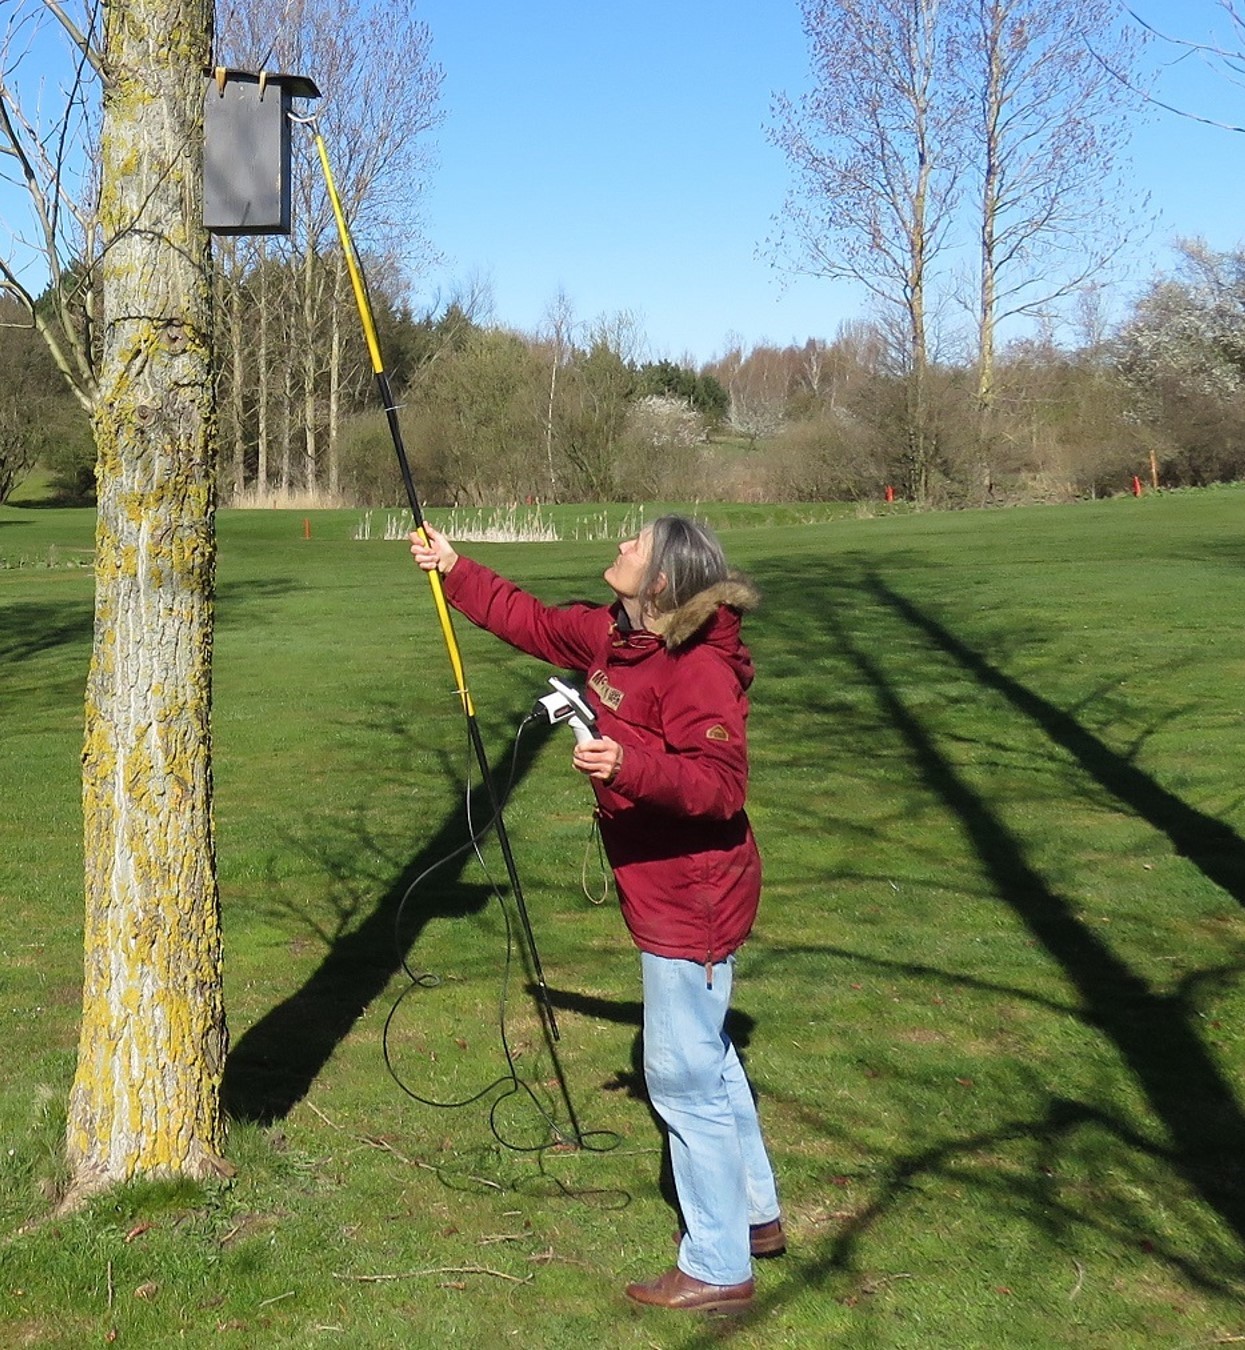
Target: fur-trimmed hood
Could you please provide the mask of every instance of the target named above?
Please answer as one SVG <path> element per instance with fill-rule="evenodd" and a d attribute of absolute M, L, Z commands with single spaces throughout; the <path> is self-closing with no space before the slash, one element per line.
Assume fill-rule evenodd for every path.
<path fill-rule="evenodd" d="M 732 572 L 724 581 L 714 584 L 699 592 L 673 611 L 661 616 L 657 629 L 664 638 L 667 649 L 673 651 L 684 645 L 695 636 L 725 607 L 740 614 L 755 610 L 760 602 L 760 594 L 753 582 L 743 574 Z"/>

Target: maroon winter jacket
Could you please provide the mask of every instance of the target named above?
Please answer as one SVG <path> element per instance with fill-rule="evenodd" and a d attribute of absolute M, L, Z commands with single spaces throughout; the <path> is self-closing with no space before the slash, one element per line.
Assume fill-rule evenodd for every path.
<path fill-rule="evenodd" d="M 754 608 L 759 597 L 750 583 L 737 575 L 700 593 L 671 615 L 662 635 L 630 629 L 621 604 L 548 606 L 476 561 L 461 556 L 444 580 L 446 596 L 469 620 L 529 654 L 587 677 L 587 700 L 596 714 L 599 734 L 615 739 L 625 749 L 620 770 L 608 786 L 594 779 L 602 839 L 615 876 L 624 918 L 638 948 L 657 955 L 709 963 L 723 960 L 740 946 L 751 930 L 758 906 L 761 880 L 760 859 L 744 807 L 747 782 L 746 693 L 755 671 L 740 637 L 740 612 Z"/>

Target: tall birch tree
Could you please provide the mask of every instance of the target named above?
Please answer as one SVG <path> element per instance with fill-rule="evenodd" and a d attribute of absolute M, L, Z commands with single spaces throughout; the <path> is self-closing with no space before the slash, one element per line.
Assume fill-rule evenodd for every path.
<path fill-rule="evenodd" d="M 973 109 L 970 155 L 976 191 L 978 285 L 975 309 L 979 462 L 983 491 L 990 492 L 990 424 L 995 398 L 995 358 L 999 326 L 1015 316 L 1040 314 L 1083 286 L 1097 282 L 1129 236 L 1123 204 L 1128 200 L 1119 172 L 1137 99 L 1119 73 L 1131 73 L 1139 47 L 1136 31 L 1121 24 L 1117 0 L 966 0 L 965 35 L 957 78 L 963 106 Z"/>
<path fill-rule="evenodd" d="M 887 328 L 898 334 L 898 363 L 905 382 L 907 457 L 911 491 L 918 500 L 926 500 L 937 447 L 929 396 L 930 326 L 935 263 L 947 244 L 957 198 L 962 157 L 962 130 L 955 110 L 944 93 L 958 58 L 954 0 L 800 0 L 813 86 L 799 98 L 777 97 L 771 138 L 788 159 L 796 179 L 783 211 L 776 251 L 795 270 L 857 282 L 874 301 Z"/>

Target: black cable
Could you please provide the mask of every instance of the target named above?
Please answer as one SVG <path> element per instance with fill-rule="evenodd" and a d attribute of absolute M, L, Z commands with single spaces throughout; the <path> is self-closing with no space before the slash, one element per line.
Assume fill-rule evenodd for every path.
<path fill-rule="evenodd" d="M 606 1152 L 618 1145 L 621 1137 L 609 1130 L 582 1131 L 574 1121 L 574 1132 L 568 1135 L 541 1101 L 532 1085 L 519 1074 L 507 1033 L 506 1020 L 514 942 L 512 922 L 503 892 L 489 872 L 480 846 L 498 820 L 513 791 L 518 769 L 518 752 L 524 730 L 538 715 L 532 713 L 520 723 L 512 748 L 510 776 L 487 821 L 477 829 L 472 825 L 470 759 L 465 789 L 465 806 L 469 836 L 464 843 L 433 863 L 413 879 L 400 901 L 395 919 L 395 937 L 400 963 L 410 982 L 396 997 L 386 1018 L 382 1033 L 382 1052 L 386 1068 L 398 1088 L 418 1103 L 437 1109 L 460 1109 L 481 1100 L 494 1090 L 503 1088 L 489 1109 L 489 1130 L 502 1146 L 515 1152 L 539 1152 L 559 1144 L 570 1144 L 588 1151 Z M 401 938 L 402 920 L 408 900 L 432 873 L 469 851 L 474 851 L 501 911 L 506 933 L 506 951 L 498 1013 L 498 1033 L 508 1071 L 465 1098 L 449 1101 L 434 1099 L 416 1091 L 401 1077 L 391 1057 L 389 1037 L 392 1024 L 404 1002 L 415 989 L 439 986 L 440 978 L 427 972 L 416 973 L 409 965 Z M 497 1125 L 497 1113 L 503 1102 L 518 1094 L 525 1094 L 549 1129 L 550 1137 L 537 1145 L 523 1145 L 507 1139 Z"/>

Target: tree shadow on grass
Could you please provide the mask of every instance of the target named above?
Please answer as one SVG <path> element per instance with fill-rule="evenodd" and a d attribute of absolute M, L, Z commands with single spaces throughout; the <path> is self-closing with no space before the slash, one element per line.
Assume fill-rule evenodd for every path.
<path fill-rule="evenodd" d="M 0 668 L 37 657 L 42 654 L 87 643 L 87 658 L 94 625 L 93 601 L 89 598 L 59 600 L 54 602 L 19 601 L 0 606 Z M 265 582 L 231 583 L 218 587 L 216 627 L 228 625 L 249 606 L 290 592 L 296 584 L 291 580 L 273 579 Z"/>
<path fill-rule="evenodd" d="M 1245 1119 L 1232 1084 L 1226 1080 L 1189 1022 L 1193 1014 L 1183 989 L 1169 995 L 1158 994 L 1090 928 L 1079 920 L 1068 900 L 1053 890 L 1029 862 L 1022 843 L 936 746 L 935 740 L 899 697 L 887 673 L 831 621 L 839 645 L 873 687 L 875 697 L 906 746 L 918 777 L 955 814 L 998 893 L 1060 968 L 1081 999 L 1082 1017 L 1117 1048 L 1172 1140 L 1171 1158 L 1179 1173 L 1245 1242 Z"/>
<path fill-rule="evenodd" d="M 934 981 L 940 989 L 949 986 L 998 996 L 1033 1006 L 1060 1016 L 1075 1016 L 1078 1012 L 1076 1005 L 1047 998 L 1024 989 L 924 963 L 880 958 L 864 952 L 827 944 L 794 944 L 765 942 L 753 952 L 750 966 L 753 974 L 759 976 L 793 958 L 812 957 L 820 963 L 826 960 L 842 962 L 849 966 L 864 966 L 877 972 L 915 981 Z"/>
<path fill-rule="evenodd" d="M 820 1287 L 839 1276 L 848 1299 L 874 1292 L 858 1268 L 860 1242 L 922 1176 L 946 1173 L 955 1160 L 1009 1139 L 1030 1138 L 1052 1152 L 1077 1131 L 1089 1127 L 1108 1133 L 1136 1157 L 1156 1161 L 1180 1176 L 1204 1207 L 1240 1243 L 1245 1240 L 1245 1119 L 1233 1083 L 1225 1078 L 1195 1029 L 1194 991 L 1201 981 L 1239 975 L 1239 968 L 1196 972 L 1169 994 L 1156 993 L 1096 932 L 1079 921 L 1070 902 L 1052 888 L 1029 862 L 1023 843 L 939 749 L 934 737 L 900 695 L 895 681 L 863 645 L 863 635 L 825 602 L 826 582 L 815 588 L 793 573 L 780 582 L 791 605 L 789 622 L 801 628 L 795 645 L 815 651 L 818 635 L 810 635 L 810 617 L 867 688 L 907 755 L 918 781 L 951 811 L 970 841 L 992 887 L 1059 967 L 1080 1002 L 1074 1013 L 1106 1039 L 1130 1070 L 1167 1138 L 1159 1145 L 1130 1123 L 1091 1106 L 1042 1091 L 1046 1110 L 1030 1118 L 1007 1121 L 976 1135 L 945 1140 L 891 1159 L 869 1204 L 849 1215 L 839 1232 L 804 1259 L 786 1263 L 783 1284 L 759 1300 L 749 1326 L 803 1287 Z M 985 686 L 999 690 L 1077 757 L 1085 769 L 1168 835 L 1204 873 L 1239 897 L 1240 840 L 1232 831 L 1184 804 L 1101 743 L 1066 714 L 995 670 L 952 634 L 873 578 L 867 585 L 882 603 L 956 659 Z M 1217 1292 L 1234 1292 L 1235 1286 L 1221 1264 L 1152 1240 L 1153 1251 L 1193 1283 Z M 722 1336 L 712 1329 L 690 1339 L 688 1346 L 713 1346 Z M 1138 1230 L 1120 1222 L 1115 1237 L 1133 1244 Z M 1032 1222 L 1046 1223 L 1049 1210 L 1034 1204 Z"/>
<path fill-rule="evenodd" d="M 867 578 L 869 591 L 958 663 L 985 687 L 1002 694 L 1015 708 L 1040 726 L 1053 742 L 1072 755 L 1090 777 L 1171 841 L 1173 848 L 1240 904 L 1245 906 L 1245 841 L 1231 826 L 1195 808 L 1165 788 L 1121 754 L 1112 750 L 1068 713 L 1005 674 L 931 616 L 883 582 L 876 574 Z"/>
<path fill-rule="evenodd" d="M 470 835 L 463 813 L 456 809 L 384 886 L 368 913 L 350 928 L 332 935 L 327 955 L 300 987 L 249 1028 L 231 1049 L 226 1062 L 223 1086 L 224 1107 L 233 1118 L 268 1125 L 284 1117 L 307 1093 L 336 1048 L 404 966 L 408 954 L 431 919 L 460 918 L 483 911 L 493 893 L 491 885 L 467 883 L 462 874 L 474 853 L 463 847 Z M 509 767 L 509 779 L 496 774 L 497 791 L 519 783 L 532 766 L 541 740 L 529 735 L 510 748 L 500 761 Z M 467 815 L 477 831 L 493 816 L 488 794 L 481 785 L 472 793 Z M 373 843 L 359 837 L 359 857 L 373 852 Z"/>
<path fill-rule="evenodd" d="M 89 642 L 93 627 L 93 608 L 90 599 L 46 603 L 19 601 L 0 607 L 0 667 L 31 659 L 43 653 Z"/>
<path fill-rule="evenodd" d="M 1125 1201 L 1111 1209 L 1085 1206 L 1075 1189 L 1065 1198 L 1058 1178 L 1067 1158 L 1075 1154 L 1083 1165 L 1103 1174 L 1119 1165 L 1103 1154 L 1110 1142 L 1123 1147 L 1132 1156 L 1164 1165 L 1172 1162 L 1171 1154 L 1133 1129 L 1126 1121 L 1093 1105 L 1057 1095 L 1047 1095 L 1039 1112 L 1000 1121 L 994 1128 L 947 1139 L 893 1158 L 881 1171 L 878 1184 L 866 1201 L 854 1204 L 845 1191 L 835 1233 L 812 1241 L 793 1237 L 786 1258 L 758 1280 L 759 1294 L 750 1312 L 736 1323 L 741 1329 L 762 1325 L 785 1303 L 807 1291 L 823 1290 L 847 1307 L 866 1306 L 898 1281 L 920 1277 L 897 1265 L 893 1270 L 864 1265 L 860 1249 L 875 1226 L 926 1189 L 931 1178 L 955 1188 L 991 1189 L 997 1205 L 1015 1208 L 1054 1245 L 1076 1230 L 1094 1230 L 1123 1251 L 1140 1245 L 1150 1256 L 1180 1273 L 1190 1286 L 1221 1297 L 1238 1298 L 1240 1284 L 1211 1258 L 1199 1262 L 1158 1235 L 1141 1199 L 1132 1210 Z M 1032 1165 L 1018 1175 L 999 1168 L 987 1174 L 974 1161 L 1005 1153 L 1018 1143 L 1031 1145 Z M 704 1327 L 681 1344 L 683 1350 L 706 1350 L 731 1337 L 731 1324 Z"/>
<path fill-rule="evenodd" d="M 642 1040 L 643 1006 L 640 1000 L 612 1000 L 565 990 L 550 989 L 550 998 L 556 1008 L 571 1011 L 585 1018 L 634 1027 L 636 1032 L 633 1042 L 629 1068 L 618 1073 L 601 1085 L 605 1091 L 621 1091 L 638 1100 L 648 1101 L 642 1066 Z M 732 1007 L 726 1015 L 725 1029 L 742 1059 L 757 1025 L 753 1016 Z"/>

